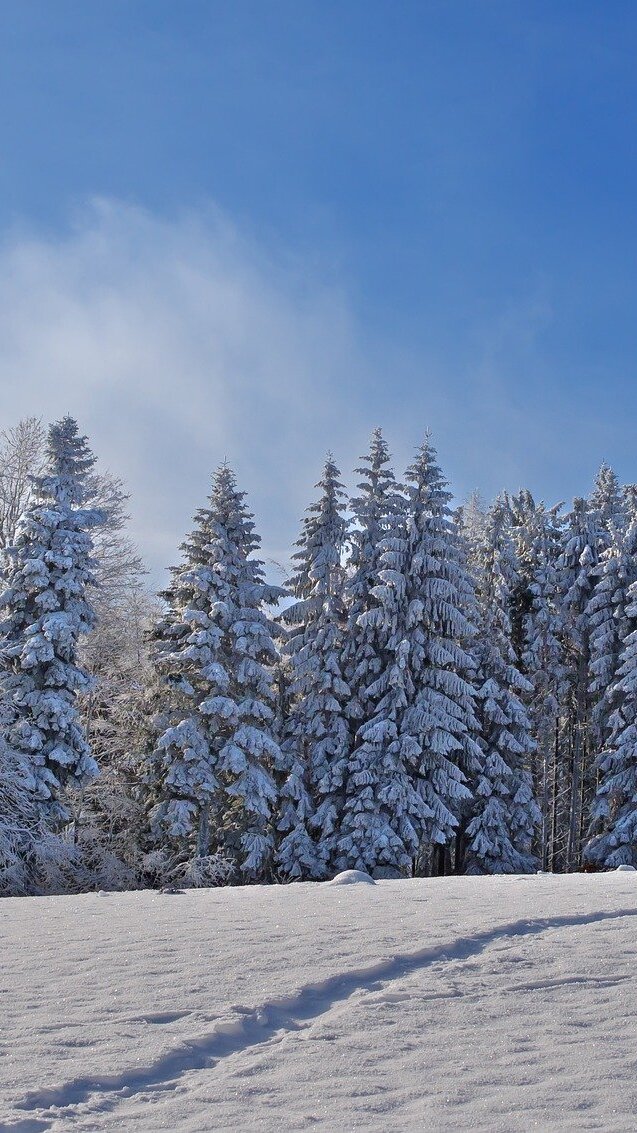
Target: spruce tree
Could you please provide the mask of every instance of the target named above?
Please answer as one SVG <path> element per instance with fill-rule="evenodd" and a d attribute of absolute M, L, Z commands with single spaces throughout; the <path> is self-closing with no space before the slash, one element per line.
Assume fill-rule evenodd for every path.
<path fill-rule="evenodd" d="M 156 629 L 156 666 L 165 683 L 165 700 L 157 719 L 163 726 L 150 760 L 150 777 L 156 797 L 150 818 L 157 834 L 166 833 L 182 856 L 205 858 L 216 850 L 240 858 L 239 866 L 247 878 L 264 877 L 269 867 L 273 851 L 272 814 L 277 796 L 272 772 L 280 754 L 273 734 L 274 706 L 273 670 L 277 655 L 273 637 L 275 627 L 264 608 L 276 602 L 283 591 L 264 582 L 263 564 L 252 556 L 261 544 L 231 468 L 223 464 L 215 473 L 208 505 L 196 513 L 194 531 L 182 546 L 183 563 L 172 571 L 172 582 L 163 595 L 168 609 Z"/>
<path fill-rule="evenodd" d="M 556 829 L 554 863 L 556 868 L 570 870 L 578 864 L 583 822 L 586 808 L 585 801 L 591 773 L 590 730 L 590 625 L 588 617 L 588 606 L 595 586 L 600 555 L 608 544 L 609 535 L 601 520 L 599 511 L 591 509 L 584 499 L 576 498 L 568 518 L 563 550 L 557 565 L 561 601 L 562 635 L 565 665 L 565 694 L 564 732 L 561 738 L 560 783 L 557 790 Z"/>
<path fill-rule="evenodd" d="M 518 666 L 522 667 L 524 654 L 528 644 L 526 635 L 527 619 L 533 604 L 532 584 L 535 565 L 536 552 L 535 539 L 538 517 L 538 510 L 543 505 L 538 505 L 528 489 L 522 489 L 515 495 L 502 494 L 499 498 L 499 503 L 506 515 L 506 525 L 509 532 L 516 561 L 516 577 L 510 596 L 511 639 Z"/>
<path fill-rule="evenodd" d="M 633 520 L 627 530 L 610 525 L 610 544 L 601 555 L 596 571 L 596 585 L 586 609 L 590 639 L 590 661 L 591 739 L 593 751 L 599 752 L 607 743 L 611 729 L 610 721 L 615 705 L 616 694 L 615 689 L 623 642 L 629 631 L 626 612 L 630 588 L 637 579 L 637 520 Z"/>
<path fill-rule="evenodd" d="M 535 745 L 530 733 L 530 722 L 521 697 L 531 691 L 530 684 L 517 668 L 513 646 L 510 610 L 519 575 L 502 502 L 496 502 L 489 514 L 483 541 L 478 553 L 476 574 L 478 586 L 480 630 L 473 652 L 478 662 L 480 739 L 483 755 L 475 789 L 472 818 L 467 828 L 466 868 L 469 873 L 502 873 L 529 872 L 537 865 L 530 849 L 541 815 L 534 798 L 530 762 Z"/>
<path fill-rule="evenodd" d="M 398 707 L 390 677 L 393 670 L 392 627 L 378 598 L 378 588 L 383 586 L 382 571 L 397 542 L 404 542 L 405 499 L 394 479 L 387 445 L 379 428 L 372 435 L 369 455 L 362 458 L 364 465 L 356 470 L 362 479 L 358 486 L 360 495 L 350 501 L 354 524 L 345 595 L 348 616 L 344 650 L 344 672 L 351 694 L 347 710 L 353 734 L 344 785 L 343 813 L 334 848 L 335 869 L 358 868 L 374 874 L 409 872 L 418 843 L 410 823 L 406 840 L 404 815 L 409 813 L 409 797 L 417 814 L 424 809 L 391 742 L 396 736 L 396 714 Z"/>
<path fill-rule="evenodd" d="M 477 771 L 481 753 L 475 738 L 478 728 L 475 712 L 474 663 L 466 647 L 476 633 L 470 617 L 474 607 L 474 595 L 449 505 L 451 496 L 436 460 L 435 450 L 427 438 L 406 474 L 406 521 L 384 539 L 380 587 L 375 588 L 380 610 L 373 618 L 386 626 L 391 659 L 383 682 L 388 694 L 366 736 L 387 743 L 387 757 L 394 761 L 400 790 L 393 803 L 401 818 L 402 842 L 417 867 L 426 857 L 437 856 L 450 843 L 470 794 L 466 779 Z M 436 859 L 432 868 L 439 871 L 442 863 Z"/>
<path fill-rule="evenodd" d="M 416 460 L 407 471 L 409 566 L 407 581 L 407 626 L 414 694 L 402 720 L 402 744 L 419 746 L 418 767 L 419 789 L 433 816 L 425 823 L 424 841 L 435 847 L 450 842 L 471 792 L 466 784 L 480 765 L 480 748 L 476 741 L 475 663 L 469 650 L 475 635 L 475 594 L 449 508 L 451 494 L 436 461 L 436 451 L 427 439 L 418 452 Z"/>
<path fill-rule="evenodd" d="M 329 454 L 319 484 L 320 498 L 308 508 L 293 558 L 295 568 L 287 586 L 297 600 L 281 615 L 289 630 L 286 647 L 289 671 L 289 708 L 282 741 L 282 802 L 278 827 L 282 837 L 277 855 L 282 873 L 289 878 L 321 878 L 328 874 L 332 843 L 341 819 L 343 785 L 347 766 L 350 732 L 345 710 L 351 694 L 343 676 L 342 661 L 345 614 L 343 599 L 344 572 L 342 560 L 348 529 L 344 511 L 345 495 L 334 460 Z"/>
<path fill-rule="evenodd" d="M 611 697 L 614 707 L 609 720 L 610 734 L 607 746 L 597 757 L 596 766 L 599 777 L 599 784 L 592 808 L 588 842 L 584 851 L 585 860 L 606 868 L 614 868 L 626 864 L 637 866 L 637 583 L 633 583 L 629 590 L 624 621 L 624 636 L 617 678 L 611 689 Z"/>
<path fill-rule="evenodd" d="M 541 851 L 543 871 L 553 865 L 558 831 L 556 827 L 559 777 L 561 704 L 565 694 L 565 668 L 563 641 L 563 622 L 557 565 L 562 545 L 562 525 L 559 515 L 559 507 L 547 508 L 541 503 L 534 511 L 528 539 L 531 548 L 529 558 L 531 604 L 525 619 L 524 633 L 525 647 L 522 658 L 525 673 L 533 688 L 528 703 L 533 734 L 537 742 L 536 775 L 536 796 L 541 804 L 542 816 Z"/>
<path fill-rule="evenodd" d="M 596 516 L 600 531 L 608 533 L 625 531 L 628 519 L 628 509 L 626 500 L 618 479 L 612 468 L 607 463 L 603 462 L 598 471 L 592 492 L 589 498 L 589 508 Z"/>
<path fill-rule="evenodd" d="M 67 788 L 82 786 L 98 773 L 78 714 L 78 695 L 90 687 L 90 678 L 78 661 L 78 640 L 92 629 L 95 619 L 88 593 L 94 584 L 91 531 L 104 519 L 100 510 L 84 507 L 87 480 L 95 461 L 85 438 L 79 434 L 76 422 L 67 416 L 49 429 L 44 474 L 34 477 L 29 502 L 16 527 L 13 545 L 5 549 L 3 568 L 6 588 L 0 599 L 3 618 L 0 628 L 0 679 L 3 694 L 2 727 L 4 741 L 28 768 L 28 778 L 40 821 L 53 829 L 68 821 L 69 814 L 64 797 Z"/>
<path fill-rule="evenodd" d="M 622 487 L 622 501 L 624 505 L 626 516 L 626 521 L 628 525 L 637 515 L 637 484 L 627 484 Z"/>
<path fill-rule="evenodd" d="M 38 836 L 38 817 L 34 794 L 35 783 L 25 758 L 10 748 L 0 738 L 0 896 L 16 896 L 29 892 L 29 870 L 28 861 L 32 844 Z"/>
<path fill-rule="evenodd" d="M 470 558 L 475 549 L 479 546 L 484 536 L 488 508 L 482 496 L 478 490 L 473 490 L 465 501 L 456 511 L 454 518 L 455 524 L 465 550 L 465 556 Z"/>

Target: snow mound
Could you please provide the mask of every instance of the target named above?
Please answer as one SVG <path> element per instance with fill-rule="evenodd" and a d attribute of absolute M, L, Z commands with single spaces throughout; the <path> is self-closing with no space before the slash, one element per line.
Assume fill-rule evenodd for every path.
<path fill-rule="evenodd" d="M 615 872 L 637 872 L 636 868 L 629 864 L 622 864 L 617 867 Z"/>
<path fill-rule="evenodd" d="M 330 881 L 326 884 L 333 885 L 345 885 L 361 883 L 375 885 L 376 883 L 372 877 L 367 873 L 363 871 L 354 869 L 349 869 L 339 873 Z"/>

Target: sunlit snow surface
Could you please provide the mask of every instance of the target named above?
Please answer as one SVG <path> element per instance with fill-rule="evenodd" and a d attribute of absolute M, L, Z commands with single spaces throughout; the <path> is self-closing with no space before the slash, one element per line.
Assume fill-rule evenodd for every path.
<path fill-rule="evenodd" d="M 610 874 L 394 881 L 338 886 L 322 884 L 11 900 L 0 901 L 2 982 L 0 990 L 1 1081 L 0 1128 L 20 1130 L 213 1130 L 419 1130 L 635 1130 L 637 1123 L 637 874 L 625 871 Z"/>

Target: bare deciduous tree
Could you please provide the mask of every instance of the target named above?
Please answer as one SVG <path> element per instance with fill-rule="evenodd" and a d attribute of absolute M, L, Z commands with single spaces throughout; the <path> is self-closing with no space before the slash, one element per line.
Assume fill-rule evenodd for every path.
<path fill-rule="evenodd" d="M 13 542 L 17 522 L 23 512 L 30 497 L 32 478 L 42 472 L 45 457 L 46 431 L 41 420 L 35 417 L 26 417 L 13 426 L 0 432 L 0 547 L 4 548 Z"/>

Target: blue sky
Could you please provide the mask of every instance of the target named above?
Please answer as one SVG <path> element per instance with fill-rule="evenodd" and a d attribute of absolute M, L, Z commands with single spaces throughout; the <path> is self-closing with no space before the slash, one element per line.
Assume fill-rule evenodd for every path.
<path fill-rule="evenodd" d="M 633 214 L 637 197 L 637 7 L 632 3 L 489 0 L 272 0 L 255 2 L 6 0 L 0 3 L 0 411 L 6 424 L 25 413 L 76 412 L 102 459 L 131 483 L 136 531 L 153 565 L 170 560 L 219 458 L 229 456 L 252 499 L 271 554 L 283 558 L 327 447 L 332 447 L 348 476 L 372 426 L 384 423 L 400 467 L 426 427 L 432 427 L 442 463 L 459 496 L 478 485 L 486 495 L 523 484 L 552 500 L 585 491 L 603 457 L 627 480 L 637 479 L 633 437 L 637 410 L 637 236 Z"/>

